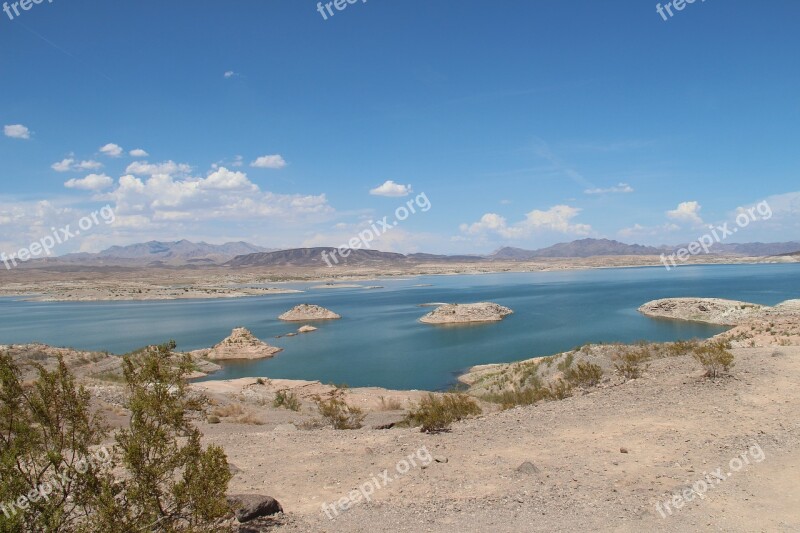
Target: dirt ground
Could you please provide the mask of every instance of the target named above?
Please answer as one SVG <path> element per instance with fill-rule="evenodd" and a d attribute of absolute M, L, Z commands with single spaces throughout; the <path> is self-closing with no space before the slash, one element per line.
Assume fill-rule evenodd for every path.
<path fill-rule="evenodd" d="M 219 424 L 202 426 L 207 442 L 222 445 L 238 471 L 231 482 L 231 492 L 252 492 L 277 497 L 288 514 L 275 527 L 280 531 L 572 531 L 581 529 L 605 531 L 800 531 L 800 389 L 800 347 L 737 348 L 734 376 L 716 381 L 703 379 L 701 366 L 688 356 L 656 359 L 642 378 L 563 400 L 491 413 L 455 425 L 451 432 L 431 436 L 409 428 L 338 431 L 331 429 L 301 430 L 288 423 L 297 413 L 269 408 L 259 412 L 265 425 Z M 346 512 L 324 514 L 322 504 L 335 502 L 374 477 L 381 483 L 369 502 L 358 501 Z M 662 518 L 655 504 L 668 501 L 691 485 L 700 493 L 677 509 L 672 505 Z M 396 466 L 424 447 L 437 460 L 422 468 L 422 461 L 401 476 Z M 705 492 L 699 483 L 719 468 L 728 477 Z M 745 453 L 749 462 L 738 471 L 731 470 L 731 461 Z M 526 460 L 534 465 L 536 471 L 516 471 Z M 385 469 L 395 478 L 388 484 L 380 474 Z"/>

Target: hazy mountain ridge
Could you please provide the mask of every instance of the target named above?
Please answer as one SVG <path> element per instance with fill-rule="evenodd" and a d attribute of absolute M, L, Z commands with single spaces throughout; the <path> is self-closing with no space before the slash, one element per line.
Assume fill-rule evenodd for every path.
<path fill-rule="evenodd" d="M 269 249 L 244 242 L 230 242 L 218 245 L 203 242 L 195 243 L 185 239 L 173 242 L 153 241 L 122 246 L 112 246 L 97 253 L 80 253 L 64 255 L 47 262 L 54 262 L 72 264 L 124 264 L 151 265 L 158 266 L 162 265 L 209 264 L 219 264 L 238 256 L 269 251 Z"/>
<path fill-rule="evenodd" d="M 195 243 L 185 239 L 173 242 L 153 241 L 122 246 L 112 246 L 98 253 L 75 253 L 53 258 L 38 259 L 29 263 L 60 266 L 135 267 L 147 266 L 158 267 L 224 266 L 229 267 L 256 267 L 263 266 L 301 267 L 333 265 L 382 265 L 426 263 L 470 263 L 500 261 L 525 261 L 550 258 L 584 258 L 606 256 L 655 256 L 674 253 L 687 245 L 657 247 L 623 243 L 615 240 L 587 238 L 532 250 L 504 246 L 490 255 L 450 255 L 426 253 L 403 254 L 369 249 L 351 250 L 347 257 L 343 257 L 335 247 L 269 249 L 241 241 L 222 244 Z M 758 243 L 716 243 L 711 249 L 711 254 L 762 257 L 800 255 L 800 242 Z"/>

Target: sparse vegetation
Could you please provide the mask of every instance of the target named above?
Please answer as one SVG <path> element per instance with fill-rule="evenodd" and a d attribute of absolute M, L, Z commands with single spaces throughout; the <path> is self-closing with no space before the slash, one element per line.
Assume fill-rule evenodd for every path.
<path fill-rule="evenodd" d="M 402 402 L 394 398 L 387 399 L 383 396 L 379 396 L 380 404 L 380 411 L 395 411 L 402 410 Z"/>
<path fill-rule="evenodd" d="M 729 372 L 730 368 L 734 365 L 734 355 L 729 351 L 731 347 L 730 343 L 726 341 L 716 341 L 697 348 L 694 353 L 694 357 L 706 370 L 705 377 L 715 379 Z"/>
<path fill-rule="evenodd" d="M 341 430 L 353 430 L 363 427 L 363 421 L 366 416 L 360 408 L 348 405 L 343 397 L 344 393 L 342 389 L 336 388 L 330 394 L 329 398 L 325 400 L 318 396 L 314 398 L 318 408 L 319 412 L 325 420 L 332 425 L 334 429 Z"/>
<path fill-rule="evenodd" d="M 568 353 L 561 362 L 558 363 L 557 368 L 560 372 L 565 373 L 571 368 L 574 362 L 574 353 Z"/>
<path fill-rule="evenodd" d="M 301 403 L 295 394 L 287 390 L 281 390 L 276 393 L 276 396 L 273 402 L 273 407 L 278 408 L 282 407 L 294 411 L 301 411 Z"/>
<path fill-rule="evenodd" d="M 476 401 L 468 395 L 462 393 L 454 394 L 446 394 L 438 396 L 430 392 L 427 396 L 423 397 L 407 416 L 405 420 L 411 426 L 420 426 L 422 432 L 433 433 L 447 431 L 454 422 L 462 420 L 468 417 L 481 414 L 482 410 Z"/>
<path fill-rule="evenodd" d="M 601 380 L 603 376 L 603 371 L 601 367 L 595 364 L 585 361 L 579 363 L 574 367 L 570 368 L 564 373 L 564 377 L 567 382 L 573 386 L 586 387 L 591 387 L 597 385 Z"/>
<path fill-rule="evenodd" d="M 646 362 L 651 359 L 651 353 L 647 346 L 641 345 L 634 348 L 625 349 L 619 357 L 615 367 L 616 371 L 626 379 L 635 379 L 641 377 L 642 372 L 647 368 Z"/>

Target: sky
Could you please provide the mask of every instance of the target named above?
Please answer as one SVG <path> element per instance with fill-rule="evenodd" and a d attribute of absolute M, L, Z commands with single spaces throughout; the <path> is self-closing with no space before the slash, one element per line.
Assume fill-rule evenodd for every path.
<path fill-rule="evenodd" d="M 588 237 L 651 245 L 688 243 L 763 201 L 771 212 L 728 238 L 729 242 L 800 241 L 800 32 L 800 1 L 706 0 L 658 12 L 656 3 L 642 0 L 436 0 L 358 0 L 341 10 L 306 0 L 45 1 L 0 13 L 0 250 L 10 253 L 108 206 L 114 211 L 113 224 L 101 218 L 52 250 L 57 254 L 153 240 L 245 241 L 271 248 L 339 246 L 383 219 L 389 226 L 369 245 L 388 252 L 487 253 L 505 245 L 532 249 Z"/>

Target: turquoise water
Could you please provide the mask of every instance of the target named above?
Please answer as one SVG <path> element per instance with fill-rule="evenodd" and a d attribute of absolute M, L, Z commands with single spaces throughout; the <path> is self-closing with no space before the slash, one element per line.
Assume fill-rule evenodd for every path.
<path fill-rule="evenodd" d="M 362 285 L 383 285 L 383 289 L 310 289 L 304 293 L 238 299 L 178 301 L 92 303 L 37 303 L 8 298 L 0 299 L 0 344 L 40 342 L 58 346 L 123 353 L 145 345 L 175 339 L 180 349 L 189 350 L 211 346 L 227 336 L 234 327 L 245 326 L 257 336 L 286 350 L 270 360 L 228 363 L 209 379 L 224 379 L 249 376 L 318 380 L 358 386 L 381 386 L 390 388 L 436 390 L 448 387 L 460 371 L 477 364 L 513 361 L 565 351 L 586 342 L 632 342 L 638 340 L 664 341 L 712 336 L 725 328 L 683 322 L 647 319 L 635 311 L 641 304 L 657 298 L 686 296 L 730 298 L 770 305 L 800 296 L 800 264 L 781 265 L 693 266 L 667 272 L 663 267 L 559 272 L 417 277 L 412 279 L 369 281 Z M 516 311 L 502 322 L 476 326 L 440 327 L 420 324 L 416 320 L 431 309 L 418 306 L 430 302 L 468 303 L 491 300 Z M 289 338 L 271 338 L 295 330 L 300 324 L 282 323 L 275 317 L 299 303 L 320 304 L 344 316 L 342 320 L 318 323 L 318 332 Z M 308 289 L 312 284 L 295 284 L 290 286 Z"/>

